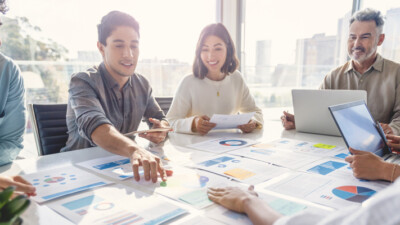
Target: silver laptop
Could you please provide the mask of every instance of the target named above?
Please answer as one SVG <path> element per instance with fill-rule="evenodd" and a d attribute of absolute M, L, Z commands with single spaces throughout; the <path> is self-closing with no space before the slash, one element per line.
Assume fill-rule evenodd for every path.
<path fill-rule="evenodd" d="M 297 89 L 293 89 L 292 92 L 293 105 L 295 117 L 296 131 L 303 132 L 337 136 L 341 136 L 340 132 L 337 127 L 332 117 L 328 108 L 329 106 L 364 100 L 363 101 L 367 102 L 367 92 L 364 90 L 315 90 Z"/>

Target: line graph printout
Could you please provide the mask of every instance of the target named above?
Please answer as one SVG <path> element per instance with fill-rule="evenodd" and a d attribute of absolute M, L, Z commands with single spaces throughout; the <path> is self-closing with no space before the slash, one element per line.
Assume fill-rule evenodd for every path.
<path fill-rule="evenodd" d="M 35 187 L 37 192 L 37 196 L 32 197 L 36 202 L 40 203 L 75 193 L 112 183 L 75 167 L 73 166 L 69 166 L 67 167 L 57 168 L 55 169 L 37 172 L 37 173 L 26 174 L 22 176 Z"/>
<path fill-rule="evenodd" d="M 128 224 L 159 224 L 163 223 L 187 213 L 187 211 L 175 205 L 164 200 L 159 196 L 147 196 L 146 194 L 123 185 L 114 185 L 79 194 L 49 203 L 48 206 L 71 221 L 76 224 L 113 224 L 117 225 Z"/>

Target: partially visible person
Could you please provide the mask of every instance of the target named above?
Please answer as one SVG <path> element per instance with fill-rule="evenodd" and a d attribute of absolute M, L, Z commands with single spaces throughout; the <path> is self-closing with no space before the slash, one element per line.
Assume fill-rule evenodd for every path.
<path fill-rule="evenodd" d="M 386 162 L 380 157 L 370 152 L 357 150 L 349 147 L 349 151 L 353 154 L 345 158 L 345 161 L 350 163 L 353 173 L 356 178 L 370 180 L 384 180 L 392 182 L 397 179 L 400 175 L 400 165 L 392 163 Z M 387 134 L 388 144 L 394 151 L 400 151 L 400 136 L 388 135 Z"/>
<path fill-rule="evenodd" d="M 395 183 L 371 197 L 366 204 L 362 204 L 350 207 L 342 208 L 334 212 L 323 212 L 321 211 L 315 212 L 308 210 L 289 216 L 283 216 L 270 207 L 267 203 L 259 199 L 251 186 L 248 191 L 235 187 L 219 188 L 209 188 L 208 193 L 209 199 L 231 210 L 241 213 L 247 214 L 250 220 L 256 225 L 318 225 L 316 224 L 325 225 L 370 225 L 375 224 L 396 225 L 400 224 L 400 215 L 398 212 L 400 205 L 400 178 Z"/>
<path fill-rule="evenodd" d="M 24 90 L 23 80 L 18 66 L 8 57 L 0 53 L 0 166 L 12 162 L 17 156 L 20 150 L 23 148 L 22 143 L 25 124 Z M 0 175 L 0 191 L 1 191 L 10 186 L 15 186 L 18 194 L 22 193 L 31 196 L 36 195 L 36 189 L 28 182 L 19 176 L 6 176 Z M 0 0 L 0 12 L 4 14 L 8 11 L 6 0 Z M 1 20 L 0 25 L 2 25 Z"/>
<path fill-rule="evenodd" d="M 159 158 L 138 145 L 134 140 L 123 135 L 137 130 L 143 118 L 148 118 L 153 128 L 169 127 L 164 114 L 152 95 L 152 89 L 147 79 L 135 71 L 139 55 L 139 24 L 133 17 L 125 13 L 117 11 L 112 11 L 103 17 L 98 27 L 98 39 L 97 46 L 103 58 L 103 62 L 87 71 L 74 74 L 71 79 L 69 91 L 69 98 L 66 118 L 69 136 L 66 145 L 61 151 L 68 151 L 96 146 L 101 146 L 104 150 L 130 158 L 135 179 L 140 181 L 139 166 L 143 167 L 145 180 L 157 181 L 158 175 L 165 180 L 165 171 Z M 143 133 L 139 136 L 158 144 L 166 139 L 167 132 Z"/>
<path fill-rule="evenodd" d="M 336 89 L 363 90 L 367 90 L 367 105 L 374 119 L 380 122 L 386 134 L 391 134 L 400 135 L 400 97 L 400 64 L 384 58 L 376 52 L 379 45 L 381 46 L 385 38 L 383 31 L 384 21 L 383 15 L 379 11 L 367 8 L 359 11 L 354 14 L 350 20 L 349 32 L 349 36 L 347 44 L 348 50 L 348 54 L 351 59 L 343 65 L 335 69 L 328 74 L 321 85 L 319 89 Z M 295 119 L 292 114 L 284 113 L 281 119 L 285 129 L 295 129 Z"/>
<path fill-rule="evenodd" d="M 261 128 L 263 123 L 262 110 L 256 106 L 255 102 L 241 74 L 238 70 L 239 62 L 237 58 L 234 44 L 226 28 L 221 23 L 217 23 L 206 26 L 201 33 L 196 47 L 195 58 L 193 66 L 193 74 L 184 77 L 179 86 L 167 115 L 167 119 L 171 124 L 174 131 L 181 133 L 198 133 L 204 135 L 217 125 L 210 122 L 210 117 L 214 114 L 236 114 L 241 113 L 256 112 L 254 117 L 246 124 L 241 125 L 237 127 L 247 134 L 257 128 Z"/>
<path fill-rule="evenodd" d="M 0 166 L 6 164 L 11 163 L 18 155 L 23 146 L 22 145 L 26 119 L 25 120 L 24 92 L 25 94 L 23 79 L 19 67 L 8 57 L 0 53 Z M 6 4 L 6 0 L 0 0 L 0 12 L 4 14 L 8 9 Z M 2 24 L 0 20 L 0 25 Z"/>
<path fill-rule="evenodd" d="M 16 188 L 14 194 L 18 195 L 23 194 L 30 196 L 35 196 L 36 194 L 36 188 L 34 187 L 27 181 L 20 176 L 0 176 L 0 191 L 1 191 L 10 186 L 14 186 Z"/>

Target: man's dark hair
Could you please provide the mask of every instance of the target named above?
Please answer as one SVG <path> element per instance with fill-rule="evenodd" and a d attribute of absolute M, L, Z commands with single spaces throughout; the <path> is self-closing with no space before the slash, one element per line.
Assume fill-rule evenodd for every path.
<path fill-rule="evenodd" d="M 118 26 L 126 26 L 131 27 L 137 32 L 139 37 L 140 37 L 139 29 L 139 25 L 138 23 L 133 17 L 126 13 L 118 11 L 111 11 L 106 15 L 102 18 L 101 23 L 97 25 L 98 31 L 98 41 L 105 46 L 106 44 L 106 40 L 111 34 Z"/>
<path fill-rule="evenodd" d="M 0 12 L 4 14 L 9 10 L 9 9 L 7 5 L 7 0 L 0 0 Z"/>

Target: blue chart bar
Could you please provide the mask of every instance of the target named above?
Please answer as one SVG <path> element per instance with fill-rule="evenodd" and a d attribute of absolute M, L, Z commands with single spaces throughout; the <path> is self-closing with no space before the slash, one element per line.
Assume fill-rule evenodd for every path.
<path fill-rule="evenodd" d="M 206 167 L 212 166 L 218 164 L 222 162 L 225 162 L 233 159 L 235 158 L 229 157 L 228 157 L 225 156 L 221 157 L 214 159 L 202 162 L 203 163 L 199 163 L 199 165 L 202 165 Z"/>
<path fill-rule="evenodd" d="M 92 188 L 103 185 L 107 184 L 104 182 L 97 182 L 99 183 L 95 183 L 88 185 L 76 188 L 69 190 L 64 191 L 57 193 L 41 197 L 43 198 L 41 199 L 47 200 L 52 199 L 63 196 L 74 193 L 78 192 Z"/>
<path fill-rule="evenodd" d="M 333 161 L 327 161 L 327 162 L 320 164 L 314 167 L 309 169 L 308 171 L 311 172 L 319 174 L 324 175 L 328 174 L 338 169 L 347 165 L 346 163 L 337 162 Z"/>
<path fill-rule="evenodd" d="M 124 159 L 112 162 L 107 163 L 94 166 L 93 167 L 93 168 L 101 170 L 112 168 L 117 166 L 126 164 L 130 163 L 130 161 L 127 157 L 127 159 Z"/>
<path fill-rule="evenodd" d="M 99 197 L 94 195 L 92 195 L 82 198 L 69 202 L 63 204 L 61 205 L 68 209 L 72 211 L 83 207 L 88 206 L 95 203 L 102 201 L 103 199 Z"/>
<path fill-rule="evenodd" d="M 187 213 L 187 211 L 183 209 L 179 208 L 175 210 L 160 216 L 160 217 L 157 218 L 152 220 L 145 223 L 143 224 L 146 225 L 157 225 L 172 219 L 177 217 L 183 214 Z"/>

